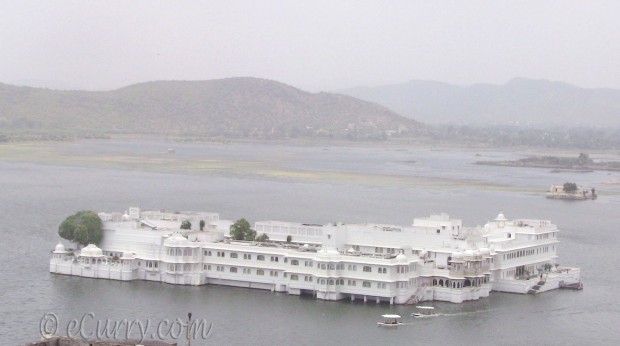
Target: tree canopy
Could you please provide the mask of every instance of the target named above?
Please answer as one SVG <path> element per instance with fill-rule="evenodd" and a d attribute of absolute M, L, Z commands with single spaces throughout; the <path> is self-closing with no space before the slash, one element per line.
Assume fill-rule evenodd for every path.
<path fill-rule="evenodd" d="M 185 220 L 181 222 L 180 229 L 189 230 L 191 230 L 191 226 L 192 226 L 190 221 L 189 220 Z"/>
<path fill-rule="evenodd" d="M 254 241 L 256 237 L 256 231 L 252 229 L 248 221 L 243 218 L 237 220 L 234 224 L 230 226 L 230 233 L 231 237 L 235 240 L 241 240 Z"/>
<path fill-rule="evenodd" d="M 62 238 L 75 242 L 82 245 L 87 245 L 90 243 L 99 244 L 103 236 L 102 226 L 102 222 L 98 215 L 94 211 L 84 210 L 85 211 L 80 211 L 68 217 L 60 224 L 58 232 Z"/>
<path fill-rule="evenodd" d="M 269 238 L 267 234 L 265 233 L 264 233 L 259 236 L 257 236 L 255 240 L 258 242 L 265 242 L 269 241 Z"/>
<path fill-rule="evenodd" d="M 580 165 L 585 165 L 593 163 L 593 161 L 589 156 L 587 153 L 580 153 L 577 159 L 577 163 Z"/>
<path fill-rule="evenodd" d="M 576 183 L 565 182 L 563 186 L 563 191 L 567 193 L 572 193 L 576 191 L 577 191 L 577 187 Z"/>

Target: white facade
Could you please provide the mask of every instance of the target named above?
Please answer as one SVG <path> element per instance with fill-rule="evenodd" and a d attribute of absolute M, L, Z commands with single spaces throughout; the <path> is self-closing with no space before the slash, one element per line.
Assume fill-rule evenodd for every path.
<path fill-rule="evenodd" d="M 273 221 L 255 222 L 257 234 L 266 233 L 270 239 L 268 243 L 236 242 L 226 238 L 231 222 L 222 220 L 214 213 L 142 212 L 136 207 L 125 213 L 100 213 L 104 226 L 104 236 L 99 248 L 92 244 L 78 251 L 66 251 L 62 244 L 57 245 L 50 261 L 50 271 L 54 273 L 129 281 L 145 280 L 188 285 L 215 284 L 264 289 L 297 295 L 308 294 L 324 300 L 357 299 L 400 304 L 430 300 L 450 301 L 456 303 L 488 296 L 492 290 L 519 293 L 538 293 L 579 281 L 579 268 L 556 268 L 557 228 L 548 221 L 534 220 L 508 220 L 501 214 L 482 228 L 463 228 L 461 220 L 450 219 L 446 214 L 416 219 L 411 226 L 371 224 L 337 224 L 319 225 Z M 192 230 L 179 230 L 183 220 L 191 220 Z M 205 220 L 205 228 L 199 231 L 200 220 Z M 285 242 L 290 235 L 291 243 Z"/>

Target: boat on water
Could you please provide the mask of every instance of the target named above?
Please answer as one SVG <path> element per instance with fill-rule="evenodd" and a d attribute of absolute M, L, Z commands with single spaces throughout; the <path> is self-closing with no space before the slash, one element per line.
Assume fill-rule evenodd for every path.
<path fill-rule="evenodd" d="M 382 315 L 383 321 L 377 322 L 377 326 L 390 327 L 397 326 L 402 324 L 401 320 L 400 322 L 401 317 L 400 315 L 392 314 L 384 314 L 386 315 Z"/>
<path fill-rule="evenodd" d="M 434 312 L 435 308 L 431 306 L 417 306 L 415 307 L 419 310 L 416 312 L 412 313 L 411 317 L 418 318 L 423 318 L 427 317 L 438 316 L 439 315 Z"/>

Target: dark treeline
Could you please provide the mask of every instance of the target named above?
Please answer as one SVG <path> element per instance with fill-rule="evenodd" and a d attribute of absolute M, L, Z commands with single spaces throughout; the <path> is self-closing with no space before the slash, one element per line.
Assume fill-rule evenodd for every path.
<path fill-rule="evenodd" d="M 620 128 L 606 128 L 568 127 L 564 128 L 558 127 L 535 127 L 501 126 L 479 127 L 463 126 L 439 125 L 428 127 L 428 136 L 433 140 L 449 144 L 478 145 L 493 147 L 531 147 L 554 148 L 587 149 L 620 149 Z"/>
<path fill-rule="evenodd" d="M 226 140 L 242 139 L 247 140 L 287 140 L 301 138 L 322 140 L 338 140 L 384 142 L 393 139 L 405 140 L 412 139 L 421 144 L 504 148 L 521 147 L 571 149 L 595 150 L 620 149 L 620 128 L 557 128 L 502 126 L 494 126 L 484 127 L 439 125 L 433 126 L 427 125 L 413 133 L 399 134 L 390 133 L 374 128 L 355 127 L 351 129 L 334 129 L 319 131 L 314 131 L 294 126 L 288 128 L 282 127 L 268 133 L 262 133 L 252 132 L 221 136 L 205 135 L 194 133 L 182 133 L 174 134 L 171 138 L 182 141 L 189 140 L 193 141 Z M 0 142 L 37 141 L 63 141 L 85 139 L 108 139 L 115 135 L 114 132 L 42 130 L 34 131 L 16 131 L 12 132 L 0 129 Z"/>

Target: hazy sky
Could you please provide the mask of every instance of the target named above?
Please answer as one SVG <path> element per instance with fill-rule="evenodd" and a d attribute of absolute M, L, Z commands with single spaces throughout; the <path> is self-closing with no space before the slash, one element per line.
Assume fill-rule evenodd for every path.
<path fill-rule="evenodd" d="M 0 82 L 99 89 L 113 88 L 150 80 L 194 80 L 249 76 L 273 79 L 310 91 L 327 90 L 362 85 L 376 85 L 405 82 L 413 79 L 434 80 L 460 84 L 487 83 L 502 84 L 515 76 L 563 81 L 586 87 L 605 87 L 620 88 L 620 1 L 360 1 L 294 1 L 152 1 L 99 1 L 1 0 L 0 5 Z"/>

